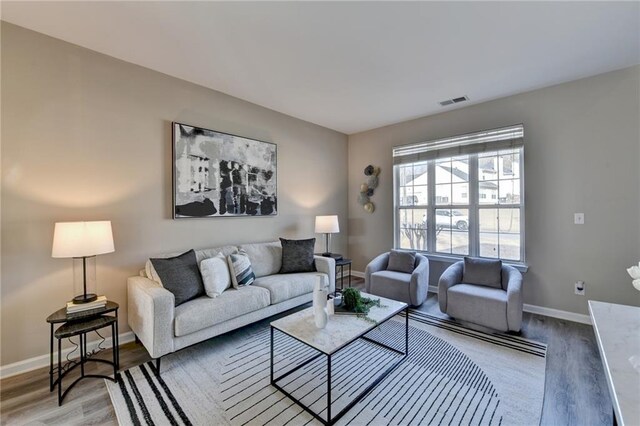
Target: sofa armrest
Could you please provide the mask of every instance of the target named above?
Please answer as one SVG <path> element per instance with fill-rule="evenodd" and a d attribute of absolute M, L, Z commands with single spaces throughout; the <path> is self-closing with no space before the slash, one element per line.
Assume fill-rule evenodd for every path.
<path fill-rule="evenodd" d="M 316 269 L 319 272 L 326 273 L 329 278 L 329 293 L 333 293 L 335 290 L 335 273 L 336 269 L 335 264 L 335 259 L 329 257 L 319 256 L 314 256 Z"/>
<path fill-rule="evenodd" d="M 429 259 L 419 254 L 417 256 L 417 265 L 411 275 L 410 284 L 410 292 L 411 304 L 415 306 L 419 306 L 423 303 L 427 296 L 429 284 Z"/>
<path fill-rule="evenodd" d="M 366 266 L 365 273 L 365 292 L 370 292 L 371 280 L 371 276 L 373 273 L 381 271 L 386 269 L 388 265 L 389 257 L 389 253 L 387 252 L 379 255 L 375 258 Z"/>
<path fill-rule="evenodd" d="M 502 268 L 502 279 L 503 283 L 506 283 L 507 299 L 507 324 L 510 331 L 520 331 L 522 322 L 523 302 L 523 297 L 522 290 L 523 286 L 522 275 L 518 270 L 511 266 L 503 265 Z"/>
<path fill-rule="evenodd" d="M 174 335 L 173 331 L 175 299 L 173 294 L 156 282 L 142 276 L 135 276 L 127 278 L 128 298 L 128 323 L 130 327 L 146 348 L 152 358 L 158 358 L 174 350 L 173 341 Z"/>
<path fill-rule="evenodd" d="M 462 282 L 464 262 L 460 261 L 449 266 L 440 277 L 438 284 L 438 299 L 441 312 L 446 313 L 447 309 L 447 299 L 448 289 L 453 286 Z"/>

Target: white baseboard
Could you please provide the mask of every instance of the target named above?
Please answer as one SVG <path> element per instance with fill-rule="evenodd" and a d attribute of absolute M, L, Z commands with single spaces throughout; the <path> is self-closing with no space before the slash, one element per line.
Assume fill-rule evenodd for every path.
<path fill-rule="evenodd" d="M 10 364 L 0 366 L 0 379 L 6 378 L 31 371 L 43 367 L 49 366 L 50 360 L 50 355 L 48 354 L 38 356 Z M 130 331 L 119 335 L 119 341 L 120 345 L 134 341 L 134 335 L 132 331 Z M 101 341 L 99 338 L 95 340 L 87 343 L 87 350 L 90 351 L 94 350 Z M 63 349 L 62 354 L 63 360 L 74 348 L 69 348 Z M 112 338 L 108 337 L 102 346 L 107 348 L 111 347 L 111 342 Z M 57 350 L 54 354 L 54 360 L 57 360 Z"/>
<path fill-rule="evenodd" d="M 582 314 L 550 308 L 538 306 L 536 305 L 524 304 L 523 310 L 526 312 L 537 314 L 544 316 L 556 318 L 585 324 L 591 325 L 591 320 L 589 315 Z"/>
<path fill-rule="evenodd" d="M 356 271 L 352 271 L 351 274 L 352 276 L 365 279 L 363 278 L 365 277 L 364 272 Z"/>
<path fill-rule="evenodd" d="M 534 305 L 524 304 L 523 309 L 526 312 L 532 313 L 544 316 L 556 318 L 591 325 L 591 320 L 589 315 L 581 314 Z M 430 285 L 428 291 L 437 294 L 439 287 Z M 364 272 L 353 271 L 351 275 L 364 278 Z"/>

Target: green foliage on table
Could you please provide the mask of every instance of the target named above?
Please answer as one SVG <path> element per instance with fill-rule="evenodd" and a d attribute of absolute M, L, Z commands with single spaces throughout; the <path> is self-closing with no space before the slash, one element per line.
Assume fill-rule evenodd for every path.
<path fill-rule="evenodd" d="M 354 288 L 348 288 L 343 290 L 342 295 L 342 302 L 345 308 L 346 309 L 355 313 L 364 315 L 366 316 L 369 312 L 371 307 L 375 306 L 381 308 L 380 299 L 373 300 L 369 298 L 363 297 L 358 289 Z"/>

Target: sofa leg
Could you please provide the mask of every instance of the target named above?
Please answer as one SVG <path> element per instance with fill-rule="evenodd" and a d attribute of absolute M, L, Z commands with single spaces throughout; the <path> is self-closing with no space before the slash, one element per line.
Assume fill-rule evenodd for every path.
<path fill-rule="evenodd" d="M 156 357 L 155 362 L 154 372 L 157 376 L 161 376 L 160 375 L 161 357 L 157 358 Z"/>
<path fill-rule="evenodd" d="M 518 336 L 522 336 L 522 331 L 520 330 L 518 331 L 508 331 L 507 334 L 509 335 Z"/>
<path fill-rule="evenodd" d="M 138 344 L 142 343 L 141 342 L 137 335 L 134 334 L 135 343 Z"/>

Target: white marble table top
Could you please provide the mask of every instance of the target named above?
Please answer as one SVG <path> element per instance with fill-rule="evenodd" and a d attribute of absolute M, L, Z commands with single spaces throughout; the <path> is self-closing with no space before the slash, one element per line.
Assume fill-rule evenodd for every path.
<path fill-rule="evenodd" d="M 315 326 L 313 308 L 308 308 L 272 322 L 271 326 L 297 339 L 328 355 L 333 353 L 375 328 L 377 325 L 355 315 L 330 315 L 325 329 L 319 329 Z M 393 317 L 407 307 L 406 303 L 368 294 L 363 292 L 361 296 L 375 299 L 380 299 L 382 307 L 371 307 L 368 317 L 379 323 Z"/>
<path fill-rule="evenodd" d="M 589 309 L 592 322 L 602 360 L 615 414 L 619 426 L 640 424 L 640 308 L 636 307 L 589 300 Z"/>

